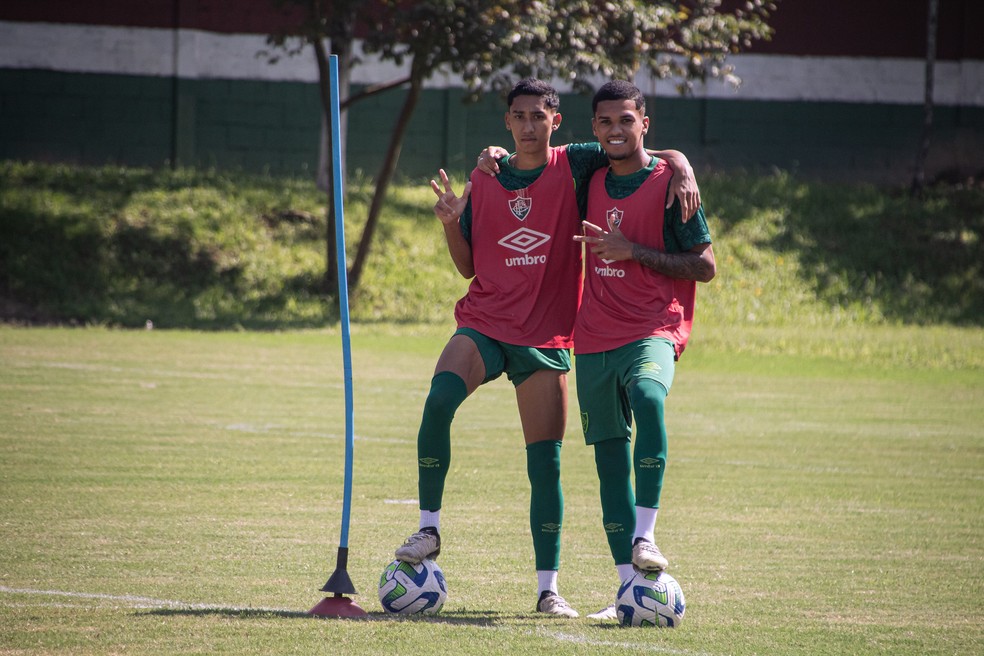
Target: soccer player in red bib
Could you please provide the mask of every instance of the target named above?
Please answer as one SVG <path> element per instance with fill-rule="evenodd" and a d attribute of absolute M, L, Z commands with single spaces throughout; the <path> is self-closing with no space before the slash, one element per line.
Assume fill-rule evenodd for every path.
<path fill-rule="evenodd" d="M 608 161 L 599 145 L 551 148 L 549 139 L 561 122 L 558 93 L 543 81 L 529 79 L 519 82 L 509 94 L 505 122 L 514 139 L 516 150 L 497 177 L 473 174 L 459 198 L 442 169 L 439 182 L 430 182 L 438 200 L 433 210 L 442 223 L 452 261 L 463 276 L 472 280 L 467 293 L 454 307 L 458 327 L 439 358 L 424 407 L 418 438 L 418 485 L 421 527 L 396 550 L 396 558 L 413 564 L 440 554 L 440 513 L 451 452 L 450 426 L 457 408 L 478 387 L 505 374 L 514 386 L 526 445 L 528 475 L 531 486 L 530 520 L 538 580 L 537 612 L 566 617 L 579 616 L 558 593 L 557 578 L 564 501 L 560 484 L 560 452 L 567 416 L 567 386 L 573 326 L 580 298 L 581 248 L 570 239 L 577 230 L 586 201 L 587 183 L 593 171 Z"/>
<path fill-rule="evenodd" d="M 650 126 L 642 93 L 625 80 L 604 84 L 594 96 L 592 127 L 609 159 L 609 167 L 596 172 L 590 182 L 584 235 L 573 238 L 587 245 L 583 298 L 574 327 L 577 394 L 586 442 L 593 446 L 600 487 L 603 522 L 620 581 L 630 577 L 635 569 L 662 571 L 669 565 L 655 543 L 654 534 L 667 456 L 667 438 L 663 407 L 674 377 L 675 363 L 687 345 L 694 315 L 696 283 L 711 281 L 717 270 L 702 206 L 685 223 L 677 202 L 665 210 L 671 173 L 665 163 L 647 153 L 642 141 Z M 589 617 L 608 619 L 617 616 L 613 605 Z M 634 450 L 630 449 L 633 419 L 636 425 Z M 630 482 L 634 471 L 635 491 Z"/>

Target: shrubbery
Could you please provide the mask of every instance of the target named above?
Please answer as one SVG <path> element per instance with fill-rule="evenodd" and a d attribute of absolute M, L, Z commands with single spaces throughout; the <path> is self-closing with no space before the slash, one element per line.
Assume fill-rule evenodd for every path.
<path fill-rule="evenodd" d="M 315 327 L 337 321 L 336 302 L 322 293 L 325 262 L 325 195 L 311 181 L 193 170 L 161 171 L 107 167 L 98 169 L 6 162 L 0 164 L 0 311 L 7 320 L 140 326 L 150 319 L 156 326 L 218 329 Z M 902 191 L 811 183 L 786 175 L 717 174 L 700 179 L 720 274 L 698 294 L 701 321 L 719 325 L 812 325 L 895 323 L 981 325 L 984 321 L 984 189 L 978 186 L 931 188 L 923 201 L 912 201 Z M 351 299 L 352 321 L 445 322 L 468 284 L 455 273 L 431 210 L 433 195 L 425 180 L 393 188 L 362 283 Z M 346 200 L 346 238 L 349 253 L 354 253 L 371 188 L 367 180 L 355 179 Z"/>

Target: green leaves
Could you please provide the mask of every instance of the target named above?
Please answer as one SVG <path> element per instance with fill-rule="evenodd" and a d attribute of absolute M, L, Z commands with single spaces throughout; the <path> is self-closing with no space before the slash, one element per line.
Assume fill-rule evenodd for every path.
<path fill-rule="evenodd" d="M 750 47 L 756 41 L 772 35 L 766 21 L 774 3 L 755 0 L 733 10 L 722 10 L 719 0 L 693 0 L 687 3 L 634 0 L 558 0 L 553 2 L 510 0 L 490 3 L 485 0 L 433 0 L 411 3 L 383 0 L 369 27 L 355 25 L 365 51 L 401 66 L 412 61 L 414 74 L 426 79 L 442 71 L 458 74 L 473 97 L 487 91 L 501 91 L 510 87 L 518 77 L 533 76 L 564 81 L 578 90 L 591 90 L 597 78 L 630 77 L 646 69 L 660 79 L 677 78 L 682 92 L 690 88 L 691 81 L 718 78 L 737 84 L 732 68 L 725 65 L 727 56 Z"/>

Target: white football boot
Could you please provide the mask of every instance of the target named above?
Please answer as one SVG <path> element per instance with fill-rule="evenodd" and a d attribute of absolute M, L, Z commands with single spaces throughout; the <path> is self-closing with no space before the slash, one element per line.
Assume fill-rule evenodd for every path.
<path fill-rule="evenodd" d="M 572 608 L 565 599 L 553 591 L 545 590 L 541 595 L 538 601 L 536 609 L 537 612 L 568 618 L 575 618 L 579 617 L 577 611 Z"/>
<path fill-rule="evenodd" d="M 441 542 L 440 535 L 434 527 L 424 527 L 407 538 L 403 545 L 395 551 L 395 559 L 412 564 L 417 564 L 426 559 L 436 559 L 441 549 Z"/>
<path fill-rule="evenodd" d="M 613 604 L 602 609 L 595 613 L 590 614 L 586 617 L 590 619 L 599 620 L 616 620 L 618 619 L 615 605 Z"/>
<path fill-rule="evenodd" d="M 632 549 L 632 564 L 639 569 L 645 571 L 662 571 L 666 570 L 668 566 L 668 562 L 655 544 L 643 538 L 637 538 Z"/>

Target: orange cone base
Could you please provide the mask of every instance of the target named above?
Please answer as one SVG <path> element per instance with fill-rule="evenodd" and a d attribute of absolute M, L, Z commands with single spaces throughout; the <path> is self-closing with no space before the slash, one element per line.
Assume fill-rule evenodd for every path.
<path fill-rule="evenodd" d="M 331 597 L 325 597 L 308 612 L 309 615 L 320 617 L 344 618 L 365 617 L 368 613 L 355 603 L 352 599 L 340 595 L 336 595 Z"/>

